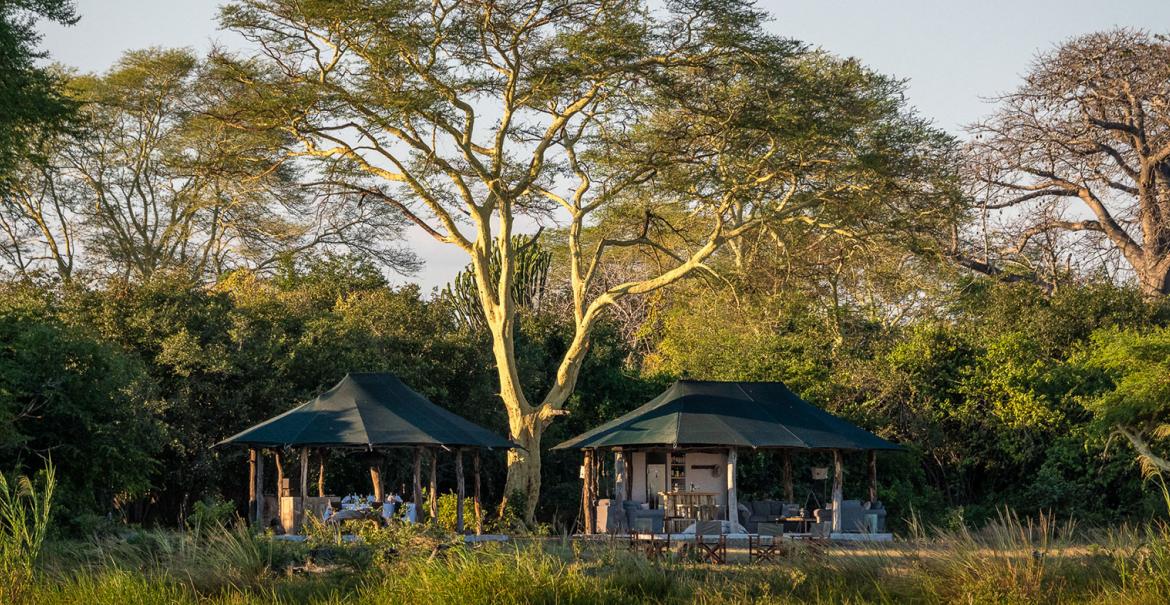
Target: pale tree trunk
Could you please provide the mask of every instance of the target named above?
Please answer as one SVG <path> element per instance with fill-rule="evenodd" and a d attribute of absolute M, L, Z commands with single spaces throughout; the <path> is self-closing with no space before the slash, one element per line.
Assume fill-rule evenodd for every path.
<path fill-rule="evenodd" d="M 524 507 L 523 512 L 525 522 L 531 524 L 534 520 L 535 509 L 538 501 L 541 485 L 541 458 L 540 447 L 543 430 L 542 424 L 534 414 L 529 414 L 520 418 L 519 427 L 515 423 L 511 423 L 512 440 L 524 449 L 514 449 L 509 451 L 507 473 L 503 499 L 501 503 L 501 514 L 511 498 L 518 496 L 523 498 Z"/>
<path fill-rule="evenodd" d="M 558 375 L 558 384 L 562 388 L 554 388 L 539 407 L 530 404 L 523 391 L 518 372 L 514 349 L 514 309 L 510 309 L 508 318 L 489 319 L 493 343 L 493 354 L 497 367 L 501 399 L 507 412 L 511 439 L 521 448 L 508 451 L 508 468 L 501 513 L 513 496 L 519 494 L 524 501 L 523 518 L 526 523 L 532 523 L 541 488 L 541 438 L 544 430 L 554 417 L 564 413 L 560 408 L 575 385 L 578 362 L 567 376 Z M 501 311 L 497 308 L 497 318 Z"/>
<path fill-rule="evenodd" d="M 500 269 L 498 282 L 493 283 L 490 267 L 492 237 L 487 217 L 477 217 L 479 234 L 470 251 L 478 292 L 490 334 L 500 387 L 500 396 L 508 415 L 510 437 L 523 449 L 511 449 L 508 454 L 508 473 L 500 509 L 501 515 L 514 493 L 524 497 L 523 521 L 533 523 L 541 485 L 541 436 L 553 418 L 568 413 L 562 408 L 575 388 L 581 367 L 589 349 L 591 332 L 604 310 L 623 297 L 641 295 L 676 282 L 701 267 L 720 245 L 747 225 L 740 225 L 730 233 L 724 232 L 724 222 L 719 220 L 703 245 L 676 267 L 644 280 L 619 284 L 588 301 L 586 293 L 597 265 L 584 269 L 585 259 L 578 238 L 584 214 L 576 213 L 571 230 L 571 279 L 574 296 L 574 336 L 560 362 L 553 383 L 539 405 L 533 405 L 526 397 L 519 378 L 514 346 L 516 307 L 512 294 L 515 253 L 512 240 L 510 214 L 502 210 L 499 231 L 493 241 L 500 251 Z"/>
<path fill-rule="evenodd" d="M 1153 452 L 1144 436 L 1136 428 L 1125 426 L 1117 426 L 1116 432 L 1126 438 L 1134 449 L 1138 456 L 1138 460 L 1144 476 L 1149 477 L 1160 474 L 1170 472 L 1170 461 Z"/>
<path fill-rule="evenodd" d="M 497 243 L 500 248 L 501 265 L 498 282 L 493 283 L 490 269 L 491 243 L 488 221 L 485 217 L 480 222 L 480 232 L 472 253 L 472 264 L 480 299 L 491 337 L 493 357 L 496 364 L 500 390 L 499 395 L 507 413 L 510 437 L 521 449 L 509 449 L 507 478 L 499 511 L 501 516 L 513 495 L 518 494 L 525 499 L 524 522 L 532 523 L 540 486 L 540 439 L 543 428 L 536 412 L 525 396 L 519 377 L 514 348 L 515 306 L 511 291 L 512 256 L 510 222 L 503 220 Z"/>
<path fill-rule="evenodd" d="M 1155 300 L 1170 294 L 1170 257 L 1156 259 L 1157 262 L 1147 262 L 1142 266 L 1134 266 L 1139 279 L 1142 293 L 1147 299 Z"/>

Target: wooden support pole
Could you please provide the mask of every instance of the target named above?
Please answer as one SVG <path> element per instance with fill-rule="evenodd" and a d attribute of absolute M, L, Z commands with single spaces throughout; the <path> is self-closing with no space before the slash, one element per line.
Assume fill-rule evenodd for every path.
<path fill-rule="evenodd" d="M 249 448 L 248 453 L 249 470 L 248 489 L 248 501 L 247 516 L 254 524 L 258 525 L 260 521 L 256 516 L 257 506 L 256 504 L 258 492 L 257 487 L 257 459 L 258 457 L 256 448 Z"/>
<path fill-rule="evenodd" d="M 438 448 L 432 448 L 430 452 L 429 491 L 428 497 L 429 513 L 429 519 L 431 523 L 437 523 L 438 515 L 437 473 L 437 460 Z"/>
<path fill-rule="evenodd" d="M 474 511 L 476 519 L 476 534 L 480 536 L 483 532 L 483 527 L 481 505 L 480 457 L 480 452 L 478 448 L 474 450 L 473 459 L 474 483 L 473 489 L 474 495 Z"/>
<path fill-rule="evenodd" d="M 378 502 L 384 502 L 384 490 L 381 472 L 381 462 L 380 455 L 376 452 L 370 452 L 370 462 L 369 469 L 373 490 L 374 499 Z"/>
<path fill-rule="evenodd" d="M 274 459 L 276 470 L 277 485 L 276 489 L 277 497 L 277 505 L 279 510 L 280 499 L 284 494 L 283 490 L 284 482 L 284 473 L 282 455 L 280 449 L 274 449 Z"/>
<path fill-rule="evenodd" d="M 877 502 L 877 476 L 876 453 L 873 449 L 867 452 L 868 462 L 868 473 L 869 501 L 871 504 Z"/>
<path fill-rule="evenodd" d="M 298 494 L 302 499 L 308 496 L 309 455 L 309 448 L 304 446 L 301 450 L 300 461 L 300 477 L 299 492 Z"/>
<path fill-rule="evenodd" d="M 790 450 L 782 450 L 783 468 L 783 482 L 785 503 L 795 503 L 794 494 L 792 459 Z"/>
<path fill-rule="evenodd" d="M 421 474 L 421 459 L 422 447 L 416 447 L 414 452 L 413 465 L 412 503 L 414 504 L 416 521 L 421 514 L 421 506 L 422 502 L 421 495 L 422 491 Z"/>
<path fill-rule="evenodd" d="M 595 509 L 592 498 L 593 474 L 593 449 L 586 449 L 584 452 L 583 473 L 582 498 L 584 527 L 583 529 L 585 534 L 593 534 L 596 526 L 595 521 Z"/>
<path fill-rule="evenodd" d="M 737 479 L 737 448 L 729 448 L 727 462 L 727 476 L 726 480 L 727 492 L 727 520 L 733 524 L 730 531 L 736 533 L 735 525 L 738 521 Z"/>
<path fill-rule="evenodd" d="M 258 526 L 263 526 L 264 520 L 264 460 L 263 451 L 257 452 L 256 465 L 256 482 L 255 487 L 256 495 L 255 508 L 256 522 Z"/>
<path fill-rule="evenodd" d="M 624 452 L 618 448 L 614 453 L 614 490 L 613 499 L 616 504 L 616 511 L 620 512 L 624 511 L 622 504 L 626 499 L 627 488 L 626 469 L 626 462 Z"/>
<path fill-rule="evenodd" d="M 832 521 L 832 532 L 839 533 L 843 531 L 842 507 L 843 505 L 843 466 L 842 451 L 834 449 L 833 452 L 834 470 L 832 490 L 832 504 L 833 508 Z"/>
<path fill-rule="evenodd" d="M 325 497 L 325 471 L 326 459 L 328 450 L 319 447 L 318 451 L 318 466 L 317 489 L 317 493 L 318 497 Z"/>
<path fill-rule="evenodd" d="M 463 461 L 463 448 L 456 449 L 455 471 L 456 475 L 456 493 L 457 497 L 456 512 L 456 531 L 459 535 L 464 533 L 464 510 L 465 488 Z"/>
<path fill-rule="evenodd" d="M 591 490 L 592 498 L 595 504 L 598 500 L 600 495 L 600 487 L 601 477 L 603 473 L 603 467 L 601 457 L 595 453 L 593 459 L 593 470 Z M 594 531 L 596 534 L 596 528 L 597 520 L 595 515 L 594 522 Z"/>

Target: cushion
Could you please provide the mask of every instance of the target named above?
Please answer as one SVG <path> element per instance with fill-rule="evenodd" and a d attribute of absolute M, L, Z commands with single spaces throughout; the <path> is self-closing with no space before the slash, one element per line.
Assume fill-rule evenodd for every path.
<path fill-rule="evenodd" d="M 770 515 L 774 517 L 778 517 L 784 515 L 784 502 L 777 500 L 770 500 Z"/>
<path fill-rule="evenodd" d="M 752 516 L 761 516 L 765 517 L 770 515 L 771 513 L 770 503 L 766 500 L 762 501 L 754 501 L 749 503 L 752 511 Z"/>

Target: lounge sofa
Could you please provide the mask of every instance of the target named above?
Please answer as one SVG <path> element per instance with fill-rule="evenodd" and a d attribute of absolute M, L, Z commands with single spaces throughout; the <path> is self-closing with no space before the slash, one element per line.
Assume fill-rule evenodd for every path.
<path fill-rule="evenodd" d="M 738 508 L 739 523 L 750 532 L 757 532 L 759 522 L 773 522 L 782 517 L 789 517 L 797 515 L 799 511 L 798 505 L 777 500 L 740 501 Z"/>
<path fill-rule="evenodd" d="M 841 519 L 841 527 L 843 532 L 885 532 L 886 511 L 880 501 L 876 502 L 868 507 L 859 500 L 844 500 L 842 504 Z M 833 508 L 830 504 L 824 508 L 814 510 L 814 517 L 818 523 L 831 523 L 833 519 Z M 871 528 L 868 520 L 870 516 L 874 516 L 875 526 Z"/>
<path fill-rule="evenodd" d="M 625 524 L 623 528 L 628 531 L 655 532 L 664 532 L 664 509 L 643 508 L 643 503 L 628 500 L 622 502 L 625 515 Z"/>
<path fill-rule="evenodd" d="M 643 504 L 635 501 L 621 501 L 619 510 L 618 502 L 608 499 L 600 499 L 597 506 L 597 532 L 613 534 L 634 531 L 651 532 L 662 532 L 664 525 L 664 511 L 660 509 L 652 509 L 642 508 Z"/>

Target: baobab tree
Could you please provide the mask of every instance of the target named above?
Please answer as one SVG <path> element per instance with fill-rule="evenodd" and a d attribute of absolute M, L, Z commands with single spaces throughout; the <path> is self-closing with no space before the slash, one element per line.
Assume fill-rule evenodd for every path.
<path fill-rule="evenodd" d="M 925 193 L 919 174 L 936 159 L 942 139 L 903 110 L 898 83 L 762 31 L 760 13 L 744 2 L 675 1 L 654 6 L 624 0 L 361 2 L 242 0 L 225 6 L 221 21 L 262 49 L 255 57 L 222 57 L 255 92 L 224 118 L 242 128 L 277 129 L 297 142 L 287 153 L 319 160 L 320 188 L 395 208 L 424 232 L 467 253 L 491 343 L 512 439 L 524 448 L 510 453 L 505 494 L 522 493 L 531 519 L 539 495 L 541 434 L 564 409 L 589 348 L 591 331 L 614 304 L 712 270 L 709 263 L 726 242 L 769 225 L 796 225 L 834 237 L 857 237 L 898 225 L 927 223 L 946 212 Z M 563 266 L 552 273 L 565 276 L 574 333 L 545 392 L 527 394 L 518 374 L 515 348 L 517 255 L 526 240 L 516 237 L 521 216 L 554 221 L 563 240 Z M 654 261 L 634 263 L 618 283 L 599 283 L 610 262 L 628 263 L 631 250 Z"/>
<path fill-rule="evenodd" d="M 1147 296 L 1163 296 L 1170 292 L 1170 40 L 1125 28 L 1077 37 L 1038 58 L 1020 88 L 1000 100 L 1000 108 L 987 120 L 973 126 L 967 164 L 979 206 L 989 211 L 1006 211 L 1014 228 L 1006 248 L 1009 255 L 1022 253 L 1039 237 L 1063 233 L 1121 254 Z"/>

